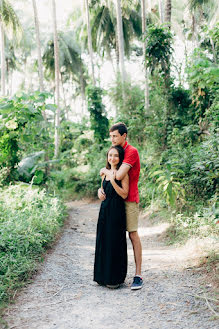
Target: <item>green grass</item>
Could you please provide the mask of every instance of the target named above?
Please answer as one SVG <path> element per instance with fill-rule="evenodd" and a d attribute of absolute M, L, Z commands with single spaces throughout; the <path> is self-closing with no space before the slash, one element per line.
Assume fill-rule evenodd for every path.
<path fill-rule="evenodd" d="M 45 191 L 23 184 L 19 184 L 0 190 L 0 306 L 4 306 L 4 303 L 10 301 L 15 291 L 27 282 L 26 281 L 36 270 L 38 261 L 42 260 L 42 255 L 45 250 L 54 239 L 62 224 L 66 213 L 64 206 L 60 200 L 55 197 L 47 195 Z"/>

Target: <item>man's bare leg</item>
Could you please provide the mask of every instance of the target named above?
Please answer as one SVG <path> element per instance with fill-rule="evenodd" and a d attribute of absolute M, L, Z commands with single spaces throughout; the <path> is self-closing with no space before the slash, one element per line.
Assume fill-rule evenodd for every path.
<path fill-rule="evenodd" d="M 135 232 L 129 232 L 129 237 L 131 241 L 133 248 L 135 263 L 136 267 L 136 271 L 135 275 L 137 275 L 141 276 L 141 272 L 142 258 L 142 248 L 140 239 L 137 231 L 133 231 Z"/>

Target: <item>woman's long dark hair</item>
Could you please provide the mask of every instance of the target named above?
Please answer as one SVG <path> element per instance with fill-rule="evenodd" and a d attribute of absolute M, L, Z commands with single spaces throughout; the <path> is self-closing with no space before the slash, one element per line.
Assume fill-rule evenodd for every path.
<path fill-rule="evenodd" d="M 117 164 L 117 168 L 118 170 L 121 165 L 124 159 L 124 150 L 121 146 L 117 145 L 119 146 L 111 146 L 107 153 L 107 157 L 106 166 L 107 169 L 111 169 L 111 166 L 108 161 L 108 155 L 110 150 L 112 149 L 116 149 L 118 151 L 119 157 L 119 163 Z"/>

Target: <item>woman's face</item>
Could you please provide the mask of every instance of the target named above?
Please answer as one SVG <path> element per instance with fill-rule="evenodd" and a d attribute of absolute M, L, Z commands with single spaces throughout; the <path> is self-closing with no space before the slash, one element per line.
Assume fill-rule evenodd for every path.
<path fill-rule="evenodd" d="M 111 166 L 115 166 L 120 162 L 119 155 L 118 151 L 114 148 L 112 148 L 108 153 L 108 161 Z"/>

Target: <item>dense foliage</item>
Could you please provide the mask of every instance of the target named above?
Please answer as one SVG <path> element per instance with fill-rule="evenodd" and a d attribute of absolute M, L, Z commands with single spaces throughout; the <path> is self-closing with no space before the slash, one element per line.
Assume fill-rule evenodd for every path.
<path fill-rule="evenodd" d="M 14 185 L 5 190 L 1 190 L 0 199 L 0 302 L 4 301 L 11 297 L 13 290 L 21 286 L 29 276 L 32 273 L 36 270 L 37 261 L 41 260 L 42 254 L 47 246 L 54 240 L 55 233 L 58 232 L 60 225 L 62 225 L 65 214 L 64 208 L 62 204 L 57 198 L 48 196 L 44 190 L 23 185 Z"/>
<path fill-rule="evenodd" d="M 42 183 L 44 174 L 37 168 L 35 159 L 37 159 L 45 153 L 49 156 L 53 153 L 52 139 L 51 138 L 53 131 L 48 129 L 49 125 L 47 121 L 43 116 L 43 112 L 47 111 L 48 113 L 55 110 L 56 106 L 45 101 L 50 95 L 47 93 L 42 93 L 36 92 L 35 94 L 29 95 L 23 93 L 7 99 L 3 97 L 0 101 L 0 113 L 1 117 L 0 136 L 0 145 L 1 149 L 0 160 L 0 169 L 1 175 L 0 184 L 6 182 L 19 178 L 25 181 L 30 181 L 34 174 L 39 179 L 39 183 Z M 25 162 L 25 166 L 21 168 L 24 164 L 20 163 L 20 167 L 18 164 L 24 158 L 29 158 L 29 165 L 27 159 Z M 40 153 L 35 153 L 39 151 L 43 151 Z M 45 150 L 47 145 L 47 150 Z"/>
<path fill-rule="evenodd" d="M 90 118 L 91 128 L 94 132 L 94 137 L 96 142 L 100 144 L 103 144 L 105 139 L 106 138 L 108 133 L 109 127 L 108 119 L 107 119 L 105 111 L 105 107 L 102 102 L 102 98 L 103 92 L 100 88 L 93 86 L 88 86 L 86 91 L 87 91 L 88 110 L 90 113 Z"/>

